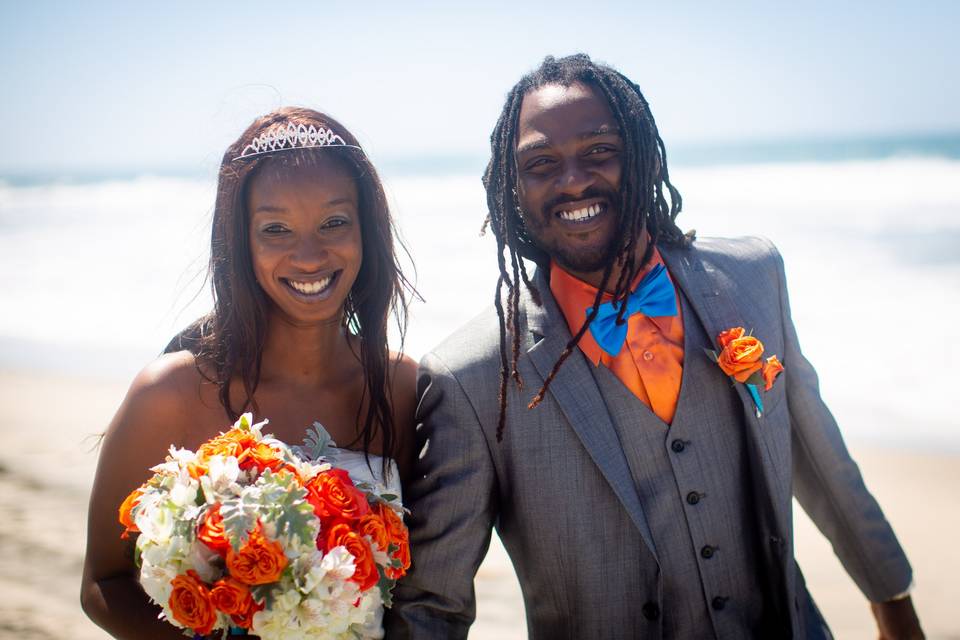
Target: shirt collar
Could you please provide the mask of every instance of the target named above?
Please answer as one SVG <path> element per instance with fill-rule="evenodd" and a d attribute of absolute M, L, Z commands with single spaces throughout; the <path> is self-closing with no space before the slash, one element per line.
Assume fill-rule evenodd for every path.
<path fill-rule="evenodd" d="M 566 321 L 571 335 L 576 335 L 586 318 L 586 310 L 593 305 L 597 292 L 597 288 L 573 276 L 551 260 L 550 265 L 550 285 L 551 291 Z M 581 338 L 578 345 L 586 357 L 596 366 L 600 363 L 606 354 L 596 342 L 588 329 Z M 658 264 L 664 264 L 658 249 L 654 248 L 650 261 L 636 276 L 629 287 L 632 291 L 646 274 Z M 604 292 L 601 302 L 606 302 L 612 300 L 612 294 Z M 649 318 L 656 323 L 660 318 Z M 658 324 L 662 331 L 666 329 Z"/>

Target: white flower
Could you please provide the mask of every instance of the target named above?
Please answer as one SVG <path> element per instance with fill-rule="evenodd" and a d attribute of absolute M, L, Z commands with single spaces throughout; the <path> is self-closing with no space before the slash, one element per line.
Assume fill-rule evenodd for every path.
<path fill-rule="evenodd" d="M 172 460 L 178 463 L 179 466 L 184 467 L 191 463 L 195 462 L 196 458 L 195 452 L 182 448 L 177 448 L 170 446 L 168 460 Z"/>
<path fill-rule="evenodd" d="M 369 534 L 362 537 L 364 537 L 370 545 L 375 563 L 379 566 L 386 566 L 391 563 L 391 559 L 387 552 L 387 551 L 381 549 L 377 543 L 373 539 Z"/>
<path fill-rule="evenodd" d="M 241 494 L 243 488 L 238 481 L 241 475 L 237 459 L 233 456 L 225 457 L 218 455 L 209 458 L 207 473 L 200 477 L 200 481 L 207 504 L 213 504 L 224 497 L 230 497 Z"/>
<path fill-rule="evenodd" d="M 219 554 L 197 539 L 190 545 L 190 550 L 186 558 L 186 562 L 193 568 L 204 582 L 209 583 L 213 583 L 222 576 L 223 572 Z"/>
<path fill-rule="evenodd" d="M 356 567 L 354 558 L 343 545 L 331 548 L 323 558 L 321 563 L 321 567 L 325 574 L 329 574 L 332 577 L 341 580 L 347 580 L 353 576 Z"/>
<path fill-rule="evenodd" d="M 290 456 L 292 459 L 288 462 L 305 484 L 321 472 L 329 469 L 330 465 L 327 463 L 320 464 L 310 461 L 302 460 L 296 456 Z"/>
<path fill-rule="evenodd" d="M 269 420 L 264 420 L 253 425 L 253 414 L 249 412 L 241 415 L 238 420 L 234 423 L 233 428 L 239 428 L 244 425 L 248 426 L 251 432 L 257 440 L 263 440 L 262 428 L 269 423 Z"/>
<path fill-rule="evenodd" d="M 191 478 L 187 475 L 185 479 L 181 474 L 174 484 L 170 491 L 169 499 L 176 505 L 180 507 L 184 507 L 195 504 L 199 487 L 199 483 Z"/>
<path fill-rule="evenodd" d="M 136 525 L 141 532 L 141 538 L 159 543 L 169 541 L 173 534 L 175 519 L 171 511 L 156 504 L 146 505 L 141 501 L 141 508 L 137 513 L 135 520 Z"/>

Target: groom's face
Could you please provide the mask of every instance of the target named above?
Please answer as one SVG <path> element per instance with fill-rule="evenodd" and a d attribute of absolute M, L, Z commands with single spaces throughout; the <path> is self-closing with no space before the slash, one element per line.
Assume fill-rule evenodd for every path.
<path fill-rule="evenodd" d="M 568 87 L 558 84 L 549 84 L 526 94 L 521 105 L 515 154 L 518 174 L 518 192 L 524 225 L 534 241 L 562 267 L 582 280 L 598 285 L 605 265 L 621 246 L 616 237 L 623 144 L 615 119 L 605 98 L 587 85 L 575 83 Z"/>

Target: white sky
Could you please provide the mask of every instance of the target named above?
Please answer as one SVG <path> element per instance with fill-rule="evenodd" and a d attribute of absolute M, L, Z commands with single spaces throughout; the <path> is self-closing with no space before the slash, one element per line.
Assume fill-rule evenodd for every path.
<path fill-rule="evenodd" d="M 742 139 L 960 131 L 960 47 L 955 32 L 960 20 L 960 1 L 767 3 L 645 2 L 485 2 L 481 3 L 368 1 L 351 3 L 313 2 L 186 2 L 142 3 L 120 2 L 35 2 L 0 0 L 0 119 L 5 125 L 0 151 L 0 172 L 68 168 L 102 170 L 172 167 L 203 170 L 215 167 L 224 149 L 256 115 L 283 104 L 300 104 L 329 111 L 358 135 L 374 159 L 414 154 L 483 156 L 487 151 L 488 137 L 508 88 L 546 55 L 584 51 L 619 68 L 644 88 L 669 149 L 671 143 Z"/>

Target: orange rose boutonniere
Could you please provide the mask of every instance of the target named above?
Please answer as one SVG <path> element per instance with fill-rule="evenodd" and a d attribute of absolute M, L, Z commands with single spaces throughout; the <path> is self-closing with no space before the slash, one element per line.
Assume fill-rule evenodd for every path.
<path fill-rule="evenodd" d="M 706 350 L 709 357 L 718 364 L 722 371 L 737 382 L 745 385 L 753 400 L 758 418 L 762 416 L 763 405 L 759 390 L 761 384 L 765 392 L 772 388 L 775 378 L 785 369 L 775 355 L 763 360 L 764 347 L 760 340 L 744 331 L 744 327 L 734 327 L 721 332 L 716 339 L 721 349 L 719 354 L 713 350 Z"/>

